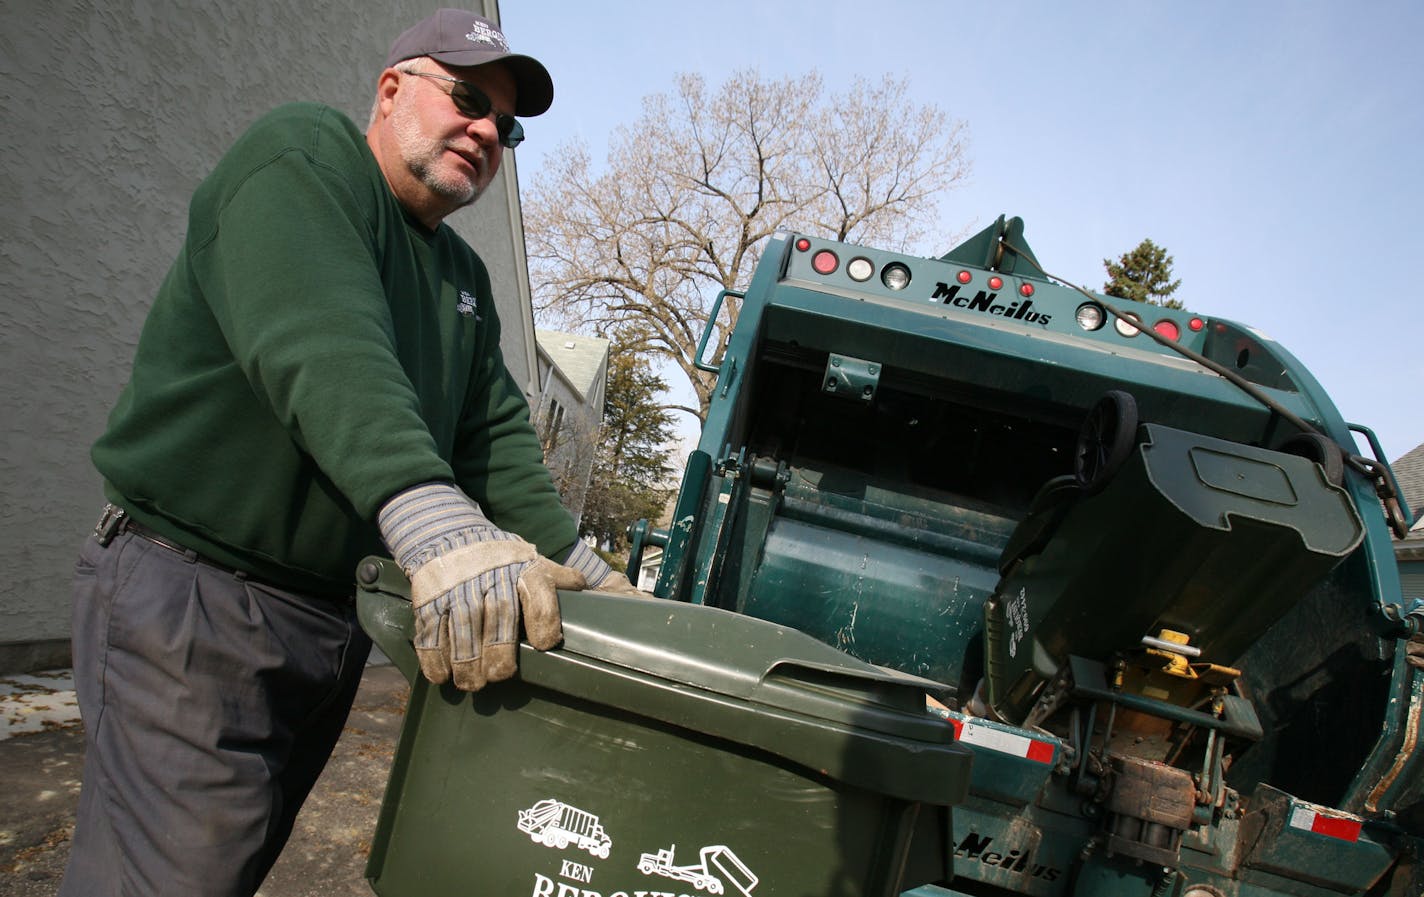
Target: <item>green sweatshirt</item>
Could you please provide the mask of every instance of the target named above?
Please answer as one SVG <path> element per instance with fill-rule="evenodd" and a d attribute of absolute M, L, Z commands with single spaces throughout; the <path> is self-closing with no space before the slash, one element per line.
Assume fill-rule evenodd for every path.
<path fill-rule="evenodd" d="M 349 119 L 327 107 L 302 104 L 281 107 L 255 123 L 193 195 L 184 247 L 161 287 L 142 332 L 131 377 L 91 454 L 111 498 L 141 523 L 204 555 L 287 588 L 322 593 L 349 592 L 355 565 L 364 554 L 383 550 L 373 519 L 384 501 L 405 487 L 432 480 L 455 482 L 477 501 L 494 524 L 534 542 L 545 555 L 559 557 L 577 538 L 573 521 L 559 503 L 520 389 L 503 362 L 488 273 L 477 255 L 446 225 L 432 233 L 408 215 L 391 193 L 362 135 Z"/>

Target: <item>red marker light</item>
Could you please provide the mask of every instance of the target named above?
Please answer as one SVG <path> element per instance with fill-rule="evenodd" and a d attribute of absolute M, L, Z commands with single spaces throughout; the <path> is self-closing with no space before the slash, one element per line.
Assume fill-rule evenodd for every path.
<path fill-rule="evenodd" d="M 962 284 L 968 284 L 972 279 L 971 273 L 966 270 L 961 270 L 957 275 L 958 282 Z"/>
<path fill-rule="evenodd" d="M 838 258 L 834 252 L 824 249 L 817 252 L 812 259 L 812 265 L 814 270 L 819 274 L 826 275 L 833 273 L 838 267 L 839 263 Z"/>
<path fill-rule="evenodd" d="M 1171 340 L 1176 341 L 1180 339 L 1180 329 L 1175 322 L 1167 319 L 1157 321 L 1153 326 L 1154 331 L 1163 336 Z"/>
<path fill-rule="evenodd" d="M 1032 284 L 1025 282 L 1019 288 L 1020 294 L 1025 297 L 1031 297 L 1034 293 L 1034 288 Z"/>
<path fill-rule="evenodd" d="M 795 244 L 797 250 L 804 252 L 808 250 L 811 244 L 809 239 L 802 237 L 797 240 Z"/>
<path fill-rule="evenodd" d="M 1204 320 L 1198 317 L 1194 317 L 1190 319 L 1188 326 L 1190 330 L 1194 332 L 1199 332 L 1204 329 L 1205 325 Z"/>
<path fill-rule="evenodd" d="M 1002 278 L 995 276 L 991 276 L 988 281 L 989 287 L 993 290 L 998 290 L 1002 288 L 1003 284 Z"/>

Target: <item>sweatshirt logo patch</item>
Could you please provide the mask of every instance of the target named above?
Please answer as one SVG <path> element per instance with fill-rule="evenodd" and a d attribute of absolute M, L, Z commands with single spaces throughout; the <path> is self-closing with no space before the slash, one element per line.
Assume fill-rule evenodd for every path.
<path fill-rule="evenodd" d="M 476 310 L 476 298 L 467 291 L 461 290 L 459 293 L 459 300 L 456 306 L 457 311 L 462 315 L 467 316 L 475 315 Z"/>

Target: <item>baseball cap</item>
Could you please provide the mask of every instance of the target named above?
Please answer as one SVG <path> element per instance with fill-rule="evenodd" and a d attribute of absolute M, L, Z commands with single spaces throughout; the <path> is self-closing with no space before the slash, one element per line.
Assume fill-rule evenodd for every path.
<path fill-rule="evenodd" d="M 498 26 L 488 19 L 470 12 L 453 9 L 442 9 L 401 34 L 392 44 L 384 67 L 389 68 L 406 59 L 427 56 L 449 66 L 466 67 L 499 61 L 510 70 L 516 81 L 517 97 L 515 114 L 521 116 L 538 116 L 552 105 L 553 93 L 552 80 L 546 68 L 533 57 L 511 53 L 507 40 Z"/>

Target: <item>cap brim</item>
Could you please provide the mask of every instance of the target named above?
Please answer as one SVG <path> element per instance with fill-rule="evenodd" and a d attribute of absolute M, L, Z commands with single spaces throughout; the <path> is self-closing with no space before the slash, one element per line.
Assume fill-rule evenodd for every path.
<path fill-rule="evenodd" d="M 515 114 L 522 117 L 537 116 L 548 110 L 552 104 L 553 96 L 552 78 L 546 68 L 537 60 L 529 56 L 472 49 L 427 54 L 444 65 L 455 67 L 471 67 L 496 62 L 504 64 L 515 77 L 517 96 Z"/>

